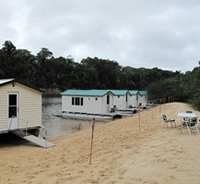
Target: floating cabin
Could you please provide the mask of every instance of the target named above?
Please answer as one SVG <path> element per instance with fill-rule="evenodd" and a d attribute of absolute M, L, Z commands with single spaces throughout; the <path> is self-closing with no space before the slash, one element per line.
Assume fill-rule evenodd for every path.
<path fill-rule="evenodd" d="M 114 95 L 112 96 L 113 100 L 112 99 L 113 104 L 112 105 L 119 109 L 127 109 L 129 107 L 129 103 L 130 99 L 129 96 L 130 96 L 128 91 L 126 90 L 111 90 L 111 93 Z"/>
<path fill-rule="evenodd" d="M 145 94 L 144 90 L 141 94 L 139 91 L 130 90 L 67 90 L 62 93 L 61 92 L 62 100 L 62 112 L 79 113 L 101 114 L 106 114 L 112 112 L 113 107 L 114 107 L 118 109 L 128 109 L 133 106 L 138 107 L 139 103 L 145 103 L 147 104 L 148 97 L 147 96 L 147 91 Z"/>
<path fill-rule="evenodd" d="M 139 91 L 135 90 L 129 90 L 130 97 L 128 98 L 130 98 L 129 101 L 129 107 L 138 107 L 139 103 L 138 104 L 139 95 Z"/>
<path fill-rule="evenodd" d="M 38 89 L 24 84 L 14 79 L 0 79 L 0 133 L 7 133 L 14 130 L 26 130 L 28 129 L 33 132 L 34 131 L 38 131 L 42 124 L 42 91 Z"/>
<path fill-rule="evenodd" d="M 145 107 L 147 105 L 148 99 L 148 92 L 146 91 L 139 91 L 138 96 L 138 105 L 139 105 L 143 107 Z"/>
<path fill-rule="evenodd" d="M 112 106 L 112 102 L 111 102 L 113 94 L 108 90 L 68 90 L 62 93 L 61 92 L 62 98 L 62 111 L 65 112 L 74 112 L 81 113 L 100 114 L 104 114 L 108 112 L 110 112 L 110 110 Z"/>

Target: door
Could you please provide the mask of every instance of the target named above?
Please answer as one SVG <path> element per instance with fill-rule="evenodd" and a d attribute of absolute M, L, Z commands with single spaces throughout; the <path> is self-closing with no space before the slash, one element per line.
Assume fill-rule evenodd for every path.
<path fill-rule="evenodd" d="M 126 109 L 129 108 L 128 103 L 128 94 L 126 94 Z"/>
<path fill-rule="evenodd" d="M 8 96 L 8 129 L 10 130 L 19 128 L 18 113 L 18 93 L 9 93 Z"/>
<path fill-rule="evenodd" d="M 107 112 L 110 112 L 110 95 L 108 93 L 106 102 L 107 106 Z"/>

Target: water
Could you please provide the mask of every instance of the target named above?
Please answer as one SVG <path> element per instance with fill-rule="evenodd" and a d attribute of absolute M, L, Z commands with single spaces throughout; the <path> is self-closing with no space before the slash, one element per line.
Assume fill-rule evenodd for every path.
<path fill-rule="evenodd" d="M 62 101 L 61 97 L 43 97 L 42 102 L 42 122 L 45 127 L 47 131 L 47 138 L 49 138 L 66 135 L 74 132 L 83 130 L 90 129 L 92 125 L 90 124 L 93 122 L 84 120 L 78 120 L 66 119 L 59 117 L 55 116 L 55 114 L 61 114 L 62 108 Z M 95 127 L 101 126 L 102 125 L 106 123 L 107 122 L 102 122 L 96 121 L 95 123 Z"/>

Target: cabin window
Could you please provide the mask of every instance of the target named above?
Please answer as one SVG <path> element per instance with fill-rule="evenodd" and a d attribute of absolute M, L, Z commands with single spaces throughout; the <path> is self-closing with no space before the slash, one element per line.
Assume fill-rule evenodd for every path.
<path fill-rule="evenodd" d="M 120 98 L 120 95 L 118 95 L 118 98 Z"/>
<path fill-rule="evenodd" d="M 12 118 L 13 116 L 16 117 L 17 115 L 17 95 L 15 94 L 10 94 L 9 97 L 9 116 L 8 114 L 9 118 Z"/>
<path fill-rule="evenodd" d="M 83 106 L 83 97 L 72 97 L 72 105 L 77 105 L 80 106 L 78 105 Z"/>
<path fill-rule="evenodd" d="M 98 97 L 96 97 L 95 99 L 97 102 L 98 98 Z"/>
<path fill-rule="evenodd" d="M 75 105 L 79 105 L 80 103 L 80 98 L 76 97 L 75 100 Z"/>

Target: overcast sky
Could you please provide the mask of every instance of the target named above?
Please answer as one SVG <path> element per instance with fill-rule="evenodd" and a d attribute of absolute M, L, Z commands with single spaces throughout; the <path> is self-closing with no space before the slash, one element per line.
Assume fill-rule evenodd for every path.
<path fill-rule="evenodd" d="M 55 57 L 63 56 L 64 57 L 72 56 L 76 62 L 80 62 L 82 58 L 91 57 L 95 57 L 117 61 L 121 66 L 130 66 L 136 68 L 144 67 L 149 68 L 157 67 L 164 70 L 181 71 L 190 71 L 197 66 L 200 59 L 200 0 L 0 0 L 0 43 L 2 48 L 5 40 L 10 40 L 19 49 L 26 49 L 30 51 L 35 55 L 43 48 L 47 48 L 52 51 Z"/>

